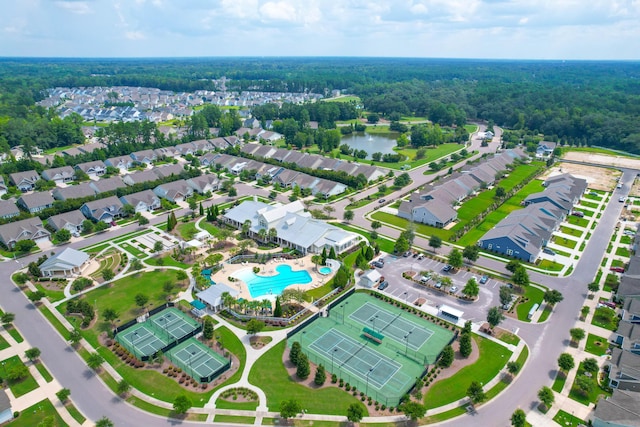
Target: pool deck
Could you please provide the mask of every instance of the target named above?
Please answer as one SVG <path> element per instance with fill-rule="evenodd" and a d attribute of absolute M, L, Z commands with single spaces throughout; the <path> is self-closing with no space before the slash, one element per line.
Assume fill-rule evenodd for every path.
<path fill-rule="evenodd" d="M 238 290 L 241 293 L 237 296 L 246 300 L 253 300 L 246 284 L 241 280 L 237 279 L 233 283 L 227 279 L 231 276 L 235 277 L 235 273 L 241 270 L 251 269 L 257 265 L 261 269 L 258 275 L 269 276 L 278 274 L 274 269 L 279 265 L 289 265 L 294 270 L 307 270 L 311 276 L 312 280 L 309 284 L 292 285 L 286 288 L 298 288 L 302 290 L 307 290 L 321 286 L 333 277 L 335 273 L 324 275 L 316 271 L 316 267 L 311 260 L 311 254 L 299 259 L 278 261 L 277 259 L 271 260 L 264 264 L 248 262 L 237 264 L 223 264 L 223 269 L 211 276 L 212 280 L 217 283 L 220 282 Z M 258 298 L 258 300 L 269 299 L 275 299 L 275 296 L 265 295 Z"/>

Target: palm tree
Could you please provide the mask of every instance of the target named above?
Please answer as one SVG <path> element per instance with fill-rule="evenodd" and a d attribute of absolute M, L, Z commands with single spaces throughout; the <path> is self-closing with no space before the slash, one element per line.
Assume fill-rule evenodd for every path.
<path fill-rule="evenodd" d="M 265 242 L 266 241 L 267 231 L 265 228 L 261 228 L 258 233 L 259 239 L 263 242 Z"/>
<path fill-rule="evenodd" d="M 236 305 L 236 299 L 228 292 L 223 292 L 221 296 L 222 300 L 224 306 L 230 308 Z"/>
<path fill-rule="evenodd" d="M 242 228 L 242 232 L 247 238 L 251 227 L 251 221 L 249 220 L 247 220 L 243 223 Z"/>
<path fill-rule="evenodd" d="M 269 240 L 273 242 L 276 238 L 277 236 L 277 231 L 275 228 L 271 228 L 268 230 L 268 234 Z"/>

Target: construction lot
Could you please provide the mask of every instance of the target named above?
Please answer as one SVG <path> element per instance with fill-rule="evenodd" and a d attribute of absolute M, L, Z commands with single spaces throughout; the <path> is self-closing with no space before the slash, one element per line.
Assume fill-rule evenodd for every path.
<path fill-rule="evenodd" d="M 622 174 L 620 171 L 614 169 L 576 164 L 568 163 L 562 163 L 553 167 L 542 175 L 542 180 L 565 173 L 568 173 L 578 178 L 586 179 L 589 188 L 597 190 L 610 191 L 615 188 L 617 181 Z M 579 154 L 590 155 L 587 153 L 568 153 L 566 157 L 569 158 L 569 154 Z M 638 160 L 638 166 L 640 169 L 640 160 Z"/>

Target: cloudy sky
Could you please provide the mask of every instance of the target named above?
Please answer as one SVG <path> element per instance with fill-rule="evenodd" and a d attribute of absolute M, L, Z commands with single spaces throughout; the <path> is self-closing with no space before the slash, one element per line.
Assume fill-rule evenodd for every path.
<path fill-rule="evenodd" d="M 81 0 L 0 0 L 0 56 L 97 57 L 236 56 L 382 56 L 539 59 L 640 59 L 640 0 Z"/>

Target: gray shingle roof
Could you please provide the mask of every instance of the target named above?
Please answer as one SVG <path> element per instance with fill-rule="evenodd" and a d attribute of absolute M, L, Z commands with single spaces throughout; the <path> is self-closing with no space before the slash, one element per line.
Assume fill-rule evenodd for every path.
<path fill-rule="evenodd" d="M 616 425 L 634 427 L 640 427 L 640 393 L 638 392 L 619 390 L 614 390 L 613 395 L 605 399 L 600 399 L 595 409 L 594 416 L 597 419 L 608 423 L 611 425 Z"/>

